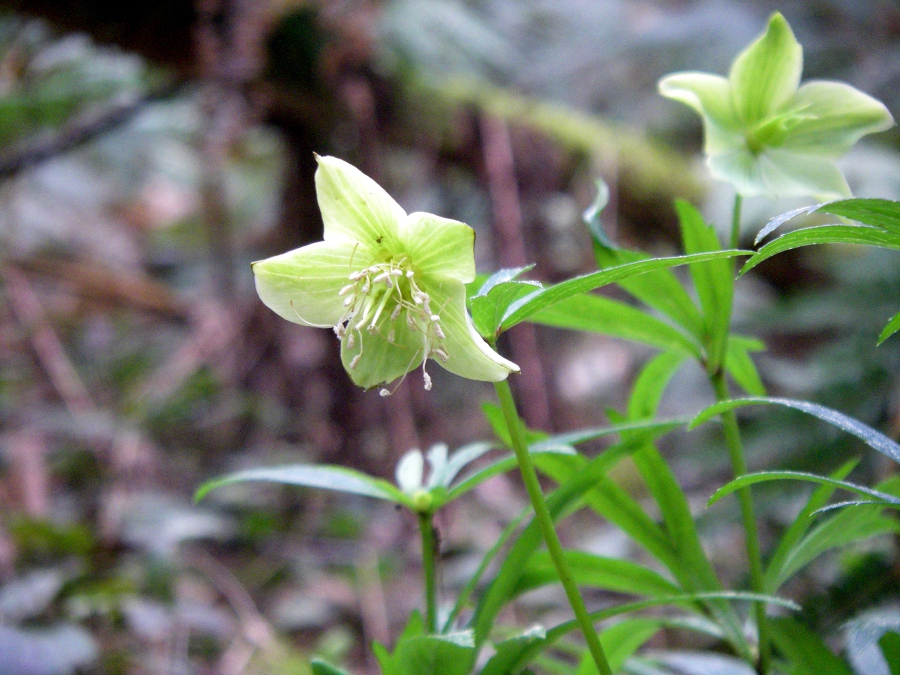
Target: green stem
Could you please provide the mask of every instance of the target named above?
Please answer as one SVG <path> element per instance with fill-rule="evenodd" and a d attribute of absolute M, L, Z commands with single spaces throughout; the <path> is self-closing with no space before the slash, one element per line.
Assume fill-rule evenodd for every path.
<path fill-rule="evenodd" d="M 434 634 L 437 630 L 437 596 L 436 573 L 436 560 L 437 550 L 434 526 L 431 512 L 419 512 L 418 516 L 421 539 L 423 568 L 425 585 L 426 625 L 428 634 Z"/>
<path fill-rule="evenodd" d="M 524 483 L 532 504 L 537 522 L 561 583 L 583 633 L 589 649 L 600 675 L 612 675 L 612 671 L 579 591 L 567 563 L 548 508 L 544 498 L 534 466 L 527 447 L 522 426 L 508 382 L 504 380 L 495 383 L 497 394 L 509 432 Z"/>
<path fill-rule="evenodd" d="M 743 488 L 737 492 L 746 539 L 746 545 L 750 574 L 751 587 L 754 593 L 764 594 L 762 558 L 758 531 L 752 498 L 749 488 Z M 732 409 L 721 414 L 726 445 L 729 453 L 735 478 L 745 475 L 747 470 L 739 429 L 735 413 Z M 767 621 L 764 603 L 758 602 L 753 604 L 758 633 L 758 645 L 759 653 L 757 669 L 762 675 L 766 675 L 769 671 L 771 659 Z M 710 377 L 718 401 L 724 401 L 730 398 L 723 369 L 721 369 Z"/>
<path fill-rule="evenodd" d="M 735 249 L 739 248 L 740 238 L 740 224 L 741 218 L 742 196 L 736 193 L 732 218 L 732 223 L 730 241 L 730 248 Z"/>

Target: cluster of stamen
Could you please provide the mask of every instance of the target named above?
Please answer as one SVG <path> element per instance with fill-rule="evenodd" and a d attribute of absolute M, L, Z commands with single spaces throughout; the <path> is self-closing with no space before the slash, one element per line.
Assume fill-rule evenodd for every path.
<path fill-rule="evenodd" d="M 424 388 L 430 391 L 432 384 L 431 379 L 425 368 L 428 358 L 437 358 L 444 362 L 450 358 L 443 345 L 445 335 L 440 324 L 439 307 L 437 312 L 432 309 L 430 296 L 417 285 L 414 271 L 408 267 L 408 259 L 404 256 L 398 260 L 373 264 L 349 275 L 349 283 L 340 290 L 339 295 L 344 298 L 345 313 L 333 328 L 339 340 L 346 340 L 348 348 L 353 349 L 358 341 L 359 351 L 348 366 L 351 370 L 356 368 L 363 354 L 364 333 L 377 334 L 386 329 L 385 337 L 389 343 L 396 344 L 397 331 L 406 329 L 422 334 L 422 349 L 411 355 L 410 364 L 423 353 L 423 370 Z M 380 320 L 386 311 L 390 311 L 389 319 L 379 325 Z M 383 388 L 380 395 L 387 396 L 392 392 Z"/>

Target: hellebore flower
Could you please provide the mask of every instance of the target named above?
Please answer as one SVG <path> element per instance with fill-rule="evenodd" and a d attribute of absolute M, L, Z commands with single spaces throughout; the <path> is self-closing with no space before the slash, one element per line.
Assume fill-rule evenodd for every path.
<path fill-rule="evenodd" d="M 449 371 L 469 379 L 499 381 L 520 368 L 494 352 L 476 332 L 465 308 L 465 285 L 475 278 L 474 231 L 463 223 L 424 213 L 407 214 L 378 184 L 351 165 L 335 157 L 317 157 L 316 192 L 324 223 L 324 240 L 253 264 L 257 292 L 264 303 L 286 320 L 308 326 L 331 327 L 341 342 L 341 359 L 353 382 L 366 389 L 390 382 L 422 365 L 425 389 L 431 389 L 431 379 L 424 367 L 431 358 Z"/>
<path fill-rule="evenodd" d="M 849 187 L 835 163 L 863 135 L 888 129 L 893 123 L 893 117 L 879 101 L 844 83 L 829 81 L 810 81 L 799 87 L 803 58 L 801 48 L 783 15 L 776 13 L 771 16 L 766 32 L 734 59 L 728 78 L 700 72 L 675 73 L 660 79 L 659 90 L 662 95 L 687 104 L 703 117 L 707 163 L 714 177 L 731 183 L 741 195 L 842 197 L 850 195 Z"/>

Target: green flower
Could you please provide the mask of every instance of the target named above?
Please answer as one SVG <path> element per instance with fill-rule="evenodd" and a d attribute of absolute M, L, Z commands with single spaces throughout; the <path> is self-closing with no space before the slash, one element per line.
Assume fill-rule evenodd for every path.
<path fill-rule="evenodd" d="M 814 195 L 826 198 L 850 195 L 848 184 L 834 163 L 863 135 L 888 129 L 893 123 L 893 118 L 882 103 L 846 84 L 829 81 L 811 81 L 798 88 L 802 69 L 802 49 L 783 16 L 776 12 L 770 19 L 766 32 L 734 60 L 728 78 L 697 72 L 676 73 L 660 79 L 659 90 L 662 95 L 689 105 L 703 117 L 707 163 L 714 177 L 732 183 L 740 195 L 799 196 Z"/>
<path fill-rule="evenodd" d="M 317 156 L 316 191 L 324 223 L 324 240 L 253 264 L 257 290 L 262 301 L 284 319 L 307 326 L 332 327 L 341 343 L 341 360 L 354 382 L 365 389 L 388 383 L 422 365 L 425 388 L 431 389 L 431 380 L 424 366 L 432 358 L 449 371 L 466 378 L 490 381 L 504 380 L 510 372 L 519 372 L 519 367 L 495 353 L 476 332 L 465 309 L 465 284 L 475 279 L 474 230 L 462 223 L 426 213 L 407 214 L 379 185 L 352 166 L 337 158 Z"/>

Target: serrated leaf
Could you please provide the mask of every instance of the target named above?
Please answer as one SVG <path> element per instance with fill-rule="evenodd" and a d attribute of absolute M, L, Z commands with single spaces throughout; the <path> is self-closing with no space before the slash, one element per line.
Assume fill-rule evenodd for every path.
<path fill-rule="evenodd" d="M 847 218 L 869 225 L 876 226 L 895 233 L 900 233 L 900 202 L 883 199 L 856 198 L 830 202 L 817 206 L 818 211 Z"/>
<path fill-rule="evenodd" d="M 826 203 L 821 203 L 813 205 L 797 208 L 781 214 L 770 219 L 766 225 L 757 235 L 754 241 L 754 245 L 758 244 L 765 237 L 786 222 L 801 215 L 809 214 L 815 211 Z"/>
<path fill-rule="evenodd" d="M 250 481 L 273 482 L 281 484 L 330 490 L 376 498 L 403 504 L 408 503 L 408 498 L 397 487 L 382 479 L 376 478 L 352 469 L 336 466 L 295 464 L 246 470 L 208 481 L 197 490 L 194 500 L 200 500 L 212 490 L 226 485 Z"/>
<path fill-rule="evenodd" d="M 810 245 L 832 243 L 845 244 L 871 245 L 900 251 L 900 233 L 889 232 L 876 227 L 865 225 L 823 225 L 794 231 L 784 235 L 767 244 L 748 260 L 741 270 L 741 276 L 765 260 L 779 253 Z"/>
<path fill-rule="evenodd" d="M 814 523 L 813 515 L 826 504 L 838 486 L 827 484 L 823 484 L 813 491 L 803 508 L 780 538 L 777 547 L 770 557 L 764 573 L 763 590 L 771 594 L 778 590 L 777 580 L 781 575 L 785 562 L 791 551 L 800 541 Z M 845 464 L 828 477 L 834 480 L 839 481 L 845 478 L 857 464 L 857 459 Z"/>
<path fill-rule="evenodd" d="M 638 261 L 577 277 L 561 283 L 538 290 L 511 304 L 504 315 L 501 329 L 506 330 L 548 307 L 567 298 L 586 293 L 602 286 L 645 273 L 681 265 L 735 257 L 742 255 L 749 255 L 749 251 L 737 250 L 724 250 L 715 252 Z"/>
<path fill-rule="evenodd" d="M 699 413 L 689 425 L 689 430 L 723 412 L 747 405 L 774 404 L 798 410 L 818 418 L 860 439 L 870 447 L 885 455 L 895 461 L 900 463 L 900 445 L 885 435 L 854 418 L 827 407 L 806 401 L 771 397 L 754 397 L 720 402 L 709 407 Z"/>
<path fill-rule="evenodd" d="M 885 506 L 900 506 L 900 498 L 890 494 L 848 482 L 805 472 L 789 471 L 768 471 L 746 474 L 731 481 L 717 490 L 706 503 L 710 506 L 724 497 L 742 488 L 759 483 L 777 480 L 795 480 L 811 482 L 827 485 L 842 489 L 871 498 L 878 503 Z"/>
<path fill-rule="evenodd" d="M 539 324 L 579 331 L 594 332 L 650 345 L 665 350 L 672 350 L 700 358 L 700 349 L 684 333 L 661 320 L 627 304 L 597 295 L 584 294 L 565 299 L 531 316 L 529 320 Z"/>
<path fill-rule="evenodd" d="M 685 329 L 698 340 L 702 338 L 703 328 L 703 319 L 696 305 L 672 269 L 663 269 L 618 281 L 618 285 L 641 302 L 667 316 Z M 649 255 L 643 252 L 621 249 L 606 248 L 595 243 L 595 257 L 602 270 L 628 263 L 651 259 Z"/>

